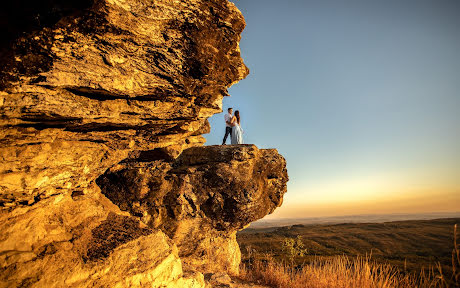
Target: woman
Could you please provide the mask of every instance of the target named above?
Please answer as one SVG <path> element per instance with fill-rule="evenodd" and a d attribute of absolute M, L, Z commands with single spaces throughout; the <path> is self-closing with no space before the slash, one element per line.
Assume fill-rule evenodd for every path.
<path fill-rule="evenodd" d="M 243 144 L 243 131 L 240 125 L 240 114 L 238 110 L 237 110 L 231 120 L 232 130 L 231 140 L 231 144 Z"/>

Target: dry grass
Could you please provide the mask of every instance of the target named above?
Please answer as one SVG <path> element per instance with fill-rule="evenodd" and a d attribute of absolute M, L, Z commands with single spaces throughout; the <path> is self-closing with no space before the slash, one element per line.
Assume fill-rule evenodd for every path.
<path fill-rule="evenodd" d="M 328 287 L 329 288 L 358 288 L 362 287 L 401 288 L 417 287 L 421 288 L 454 287 L 460 287 L 460 276 L 459 269 L 460 265 L 459 250 L 457 242 L 457 227 L 455 224 L 454 233 L 454 248 L 452 252 L 452 270 L 449 277 L 445 276 L 439 263 L 430 269 L 422 269 L 420 273 L 407 272 L 401 271 L 397 268 L 389 264 L 384 264 L 373 261 L 371 256 L 350 258 L 346 256 L 335 256 L 327 259 L 321 258 L 317 258 L 307 264 L 301 266 L 301 268 L 292 268 L 296 265 L 277 262 L 273 257 L 267 254 L 263 259 L 259 258 L 255 260 L 241 269 L 241 277 L 247 280 L 279 288 L 303 288 L 307 287 L 316 288 Z"/>
<path fill-rule="evenodd" d="M 242 269 L 241 275 L 247 280 L 261 283 L 279 288 L 303 288 L 307 287 L 316 288 L 328 287 L 329 288 L 338 287 L 342 288 L 375 287 L 387 288 L 394 287 L 449 287 L 444 279 L 437 277 L 436 273 L 433 269 L 429 274 L 422 273 L 418 275 L 400 273 L 397 269 L 390 265 L 384 265 L 376 263 L 367 258 L 357 258 L 351 259 L 345 256 L 337 256 L 324 261 L 314 261 L 298 270 L 292 269 L 290 265 L 283 264 L 272 261 L 262 261 L 258 260 L 252 265 L 251 269 Z"/>
<path fill-rule="evenodd" d="M 279 262 L 285 258 L 285 253 L 282 248 L 283 239 L 288 238 L 295 238 L 300 236 L 308 253 L 302 257 L 295 257 L 295 264 L 300 265 L 311 262 L 317 255 L 326 258 L 341 255 L 346 255 L 350 257 L 362 256 L 368 254 L 372 251 L 372 259 L 383 264 L 389 263 L 403 271 L 418 272 L 424 267 L 426 268 L 440 261 L 443 270 L 449 271 L 452 265 L 451 256 L 453 245 L 453 237 L 452 228 L 456 223 L 460 223 L 460 218 L 453 219 L 422 220 L 414 221 L 403 221 L 383 223 L 318 224 L 308 225 L 297 225 L 289 227 L 280 227 L 267 231 L 263 229 L 246 229 L 249 231 L 242 231 L 236 236 L 243 255 L 243 261 L 247 262 L 248 256 L 247 251 L 249 247 L 259 255 L 269 253 Z"/>

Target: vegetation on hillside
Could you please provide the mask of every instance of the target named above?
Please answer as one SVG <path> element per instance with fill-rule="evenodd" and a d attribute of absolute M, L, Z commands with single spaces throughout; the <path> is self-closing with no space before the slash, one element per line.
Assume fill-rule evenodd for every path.
<path fill-rule="evenodd" d="M 316 287 L 393 287 L 397 288 L 420 287 L 460 287 L 460 256 L 456 230 L 452 231 L 453 224 L 460 219 L 440 219 L 428 221 L 410 221 L 375 224 L 360 224 L 293 226 L 280 228 L 268 233 L 241 233 L 238 237 L 243 253 L 242 278 L 279 288 Z M 348 239 L 342 236 L 351 230 L 357 233 L 359 228 L 363 234 L 360 239 L 375 239 L 376 235 L 382 236 L 384 240 L 373 242 L 374 246 L 371 253 L 344 253 L 332 245 L 326 246 L 327 242 L 315 241 L 323 236 L 325 240 L 331 229 L 347 227 L 338 233 L 342 240 L 341 247 L 355 244 L 354 239 L 357 235 L 350 233 Z M 326 252 L 321 255 L 311 253 L 320 250 L 313 250 L 312 241 L 320 247 L 325 247 Z M 359 246 L 350 246 L 347 251 L 362 251 L 365 247 Z M 402 256 L 406 256 L 401 267 L 395 260 L 395 256 Z M 386 254 L 392 247 L 398 254 L 391 257 Z M 408 263 L 407 258 L 420 262 L 410 263 L 413 269 L 408 269 Z M 326 235 L 319 235 L 319 231 L 327 231 Z M 428 253 L 421 255 L 416 253 L 421 250 Z M 441 240 L 445 241 L 442 248 L 438 244 Z M 376 258 L 373 251 L 380 251 Z M 389 235 L 395 235 L 391 241 Z M 446 237 L 445 232 L 449 233 L 450 237 Z M 447 255 L 440 255 L 443 251 Z M 409 244 L 408 241 L 417 241 Z"/>

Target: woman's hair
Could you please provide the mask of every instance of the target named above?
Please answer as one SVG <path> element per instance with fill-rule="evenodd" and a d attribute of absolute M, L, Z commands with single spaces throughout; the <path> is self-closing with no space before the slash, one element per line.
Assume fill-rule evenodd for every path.
<path fill-rule="evenodd" d="M 234 114 L 237 120 L 237 123 L 240 124 L 240 115 L 239 110 L 236 110 Z"/>

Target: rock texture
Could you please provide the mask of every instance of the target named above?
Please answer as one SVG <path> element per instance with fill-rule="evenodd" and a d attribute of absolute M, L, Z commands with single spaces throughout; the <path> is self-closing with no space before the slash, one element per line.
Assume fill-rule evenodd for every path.
<path fill-rule="evenodd" d="M 129 216 L 119 215 L 119 210 L 104 197 L 81 196 L 78 200 L 63 195 L 44 200 L 31 207 L 18 208 L 8 215 L 2 215 L 1 228 L 0 287 L 171 287 L 202 287 L 206 284 L 201 273 L 183 274 L 177 248 L 165 234 L 158 230 L 153 230 L 140 226 L 137 220 Z"/>
<path fill-rule="evenodd" d="M 218 0 L 210 1 L 96 0 L 89 8 L 63 18 L 52 27 L 33 32 L 16 40 L 1 59 L 5 66 L 0 75 L 1 150 L 0 179 L 3 205 L 14 206 L 20 203 L 30 204 L 42 198 L 68 190 L 83 189 L 108 168 L 124 159 L 133 151 L 169 147 L 178 154 L 182 148 L 204 143 L 201 134 L 210 130 L 207 118 L 221 110 L 221 103 L 228 87 L 246 76 L 248 72 L 241 59 L 238 44 L 241 32 L 245 26 L 244 19 L 234 5 L 227 1 Z"/>
<path fill-rule="evenodd" d="M 0 287 L 210 287 L 223 285 L 227 287 L 252 286 L 228 280 L 225 273 L 237 274 L 241 255 L 235 239 L 235 232 L 281 205 L 287 182 L 286 161 L 274 150 L 260 150 L 252 145 L 202 147 L 204 139 L 201 135 L 209 131 L 208 117 L 221 111 L 223 97 L 227 95 L 227 88 L 245 77 L 249 73 L 241 58 L 238 44 L 245 22 L 237 8 L 228 0 L 82 0 L 57 0 L 41 1 L 17 0 L 7 4 L 1 12 L 2 35 L 0 42 L 0 218 Z"/>
<path fill-rule="evenodd" d="M 219 146 L 197 147 L 186 149 L 176 161 L 168 162 L 160 160 L 148 162 L 129 162 L 117 165 L 109 170 L 96 181 L 105 196 L 121 208 L 140 218 L 142 222 L 153 228 L 159 228 L 174 240 L 179 248 L 179 254 L 185 263 L 201 270 L 224 271 L 237 274 L 240 262 L 240 252 L 236 239 L 236 232 L 252 222 L 272 212 L 277 207 L 281 205 L 282 197 L 286 190 L 287 175 L 285 159 L 274 150 L 259 150 L 253 145 L 243 145 L 239 146 Z"/>

